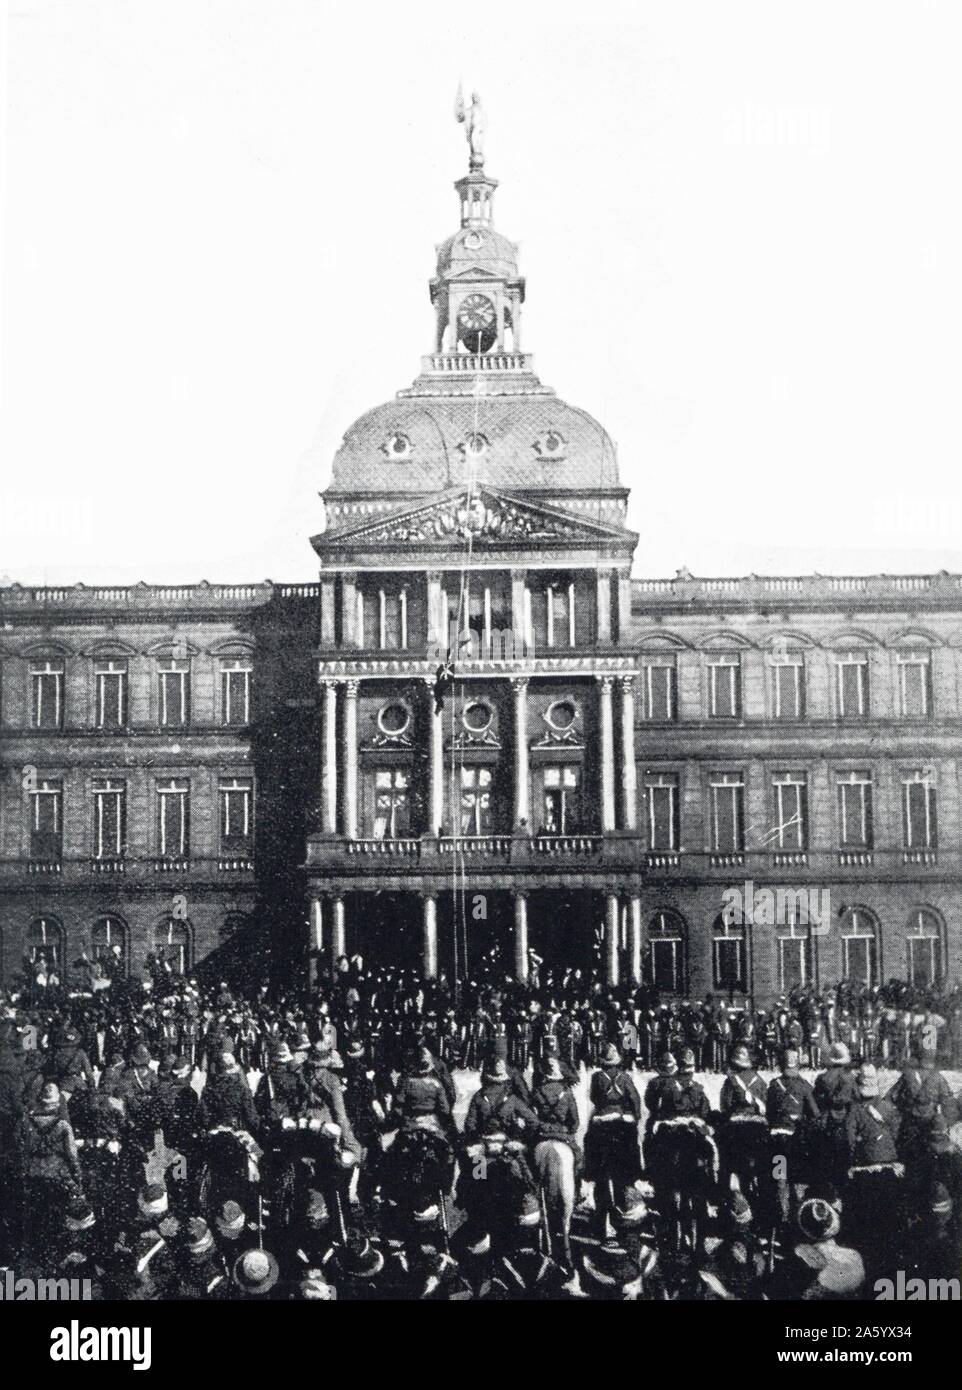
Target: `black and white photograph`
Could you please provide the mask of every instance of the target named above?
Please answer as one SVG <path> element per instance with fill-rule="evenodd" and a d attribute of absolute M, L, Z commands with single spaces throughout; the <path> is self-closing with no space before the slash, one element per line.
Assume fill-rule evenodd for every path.
<path fill-rule="evenodd" d="M 38 1363 L 176 1364 L 178 1328 L 364 1341 L 344 1304 L 542 1303 L 655 1305 L 631 1333 L 720 1354 L 725 1303 L 740 1367 L 919 1362 L 913 1310 L 962 1296 L 962 260 L 962 11 L 949 0 L 766 0 L 341 5 L 313 0 L 6 0 L 2 24 L 0 350 L 0 1320 L 12 1336 L 19 1308 L 42 1303 L 52 1331 L 29 1347 Z M 491 1327 L 484 1314 L 433 1311 L 416 1336 Z"/>

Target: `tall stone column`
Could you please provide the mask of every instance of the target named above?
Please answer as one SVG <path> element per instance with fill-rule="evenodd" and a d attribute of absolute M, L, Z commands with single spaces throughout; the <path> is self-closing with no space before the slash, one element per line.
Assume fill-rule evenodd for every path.
<path fill-rule="evenodd" d="M 600 681 L 600 733 L 601 755 L 601 824 L 602 832 L 609 832 L 615 829 L 614 727 L 612 694 L 613 676 L 601 676 Z"/>
<path fill-rule="evenodd" d="M 620 678 L 622 714 L 622 788 L 623 792 L 622 821 L 623 828 L 628 831 L 635 831 L 637 823 L 637 781 L 635 757 L 634 696 L 634 676 L 624 676 Z"/>
<path fill-rule="evenodd" d="M 345 906 L 343 896 L 335 895 L 331 901 L 331 960 L 332 968 L 336 969 L 338 960 L 346 954 Z"/>
<path fill-rule="evenodd" d="M 514 697 L 515 776 L 514 823 L 516 831 L 524 821 L 525 825 L 530 826 L 530 789 L 529 754 L 527 736 L 527 702 L 528 679 L 524 677 L 518 677 L 511 680 Z"/>
<path fill-rule="evenodd" d="M 358 830 L 357 799 L 358 795 L 357 774 L 358 757 L 357 742 L 357 701 L 359 682 L 355 680 L 348 680 L 345 685 L 344 752 L 344 830 L 347 839 L 357 839 Z"/>
<path fill-rule="evenodd" d="M 437 908 L 436 893 L 424 893 L 423 898 L 422 956 L 422 975 L 425 980 L 433 980 L 437 977 L 438 969 Z"/>
<path fill-rule="evenodd" d="M 605 965 L 606 985 L 617 986 L 619 982 L 619 906 L 617 894 L 608 894 L 606 898 L 605 949 Z"/>
<path fill-rule="evenodd" d="M 528 944 L 527 897 L 526 892 L 516 892 L 514 896 L 514 963 L 515 979 L 521 984 L 527 983 L 529 970 Z"/>
<path fill-rule="evenodd" d="M 440 834 L 444 823 L 444 773 L 443 750 L 443 710 L 436 710 L 433 702 L 434 677 L 424 678 L 428 690 L 429 710 L 429 816 L 428 833 L 433 836 Z"/>
<path fill-rule="evenodd" d="M 631 983 L 636 986 L 642 982 L 642 954 L 643 946 L 642 931 L 641 898 L 633 894 L 629 899 L 628 924 L 629 951 Z"/>
<path fill-rule="evenodd" d="M 337 827 L 337 729 L 336 725 L 337 701 L 337 683 L 326 679 L 323 683 L 324 691 L 323 705 L 322 768 L 322 822 L 324 833 L 336 835 Z"/>

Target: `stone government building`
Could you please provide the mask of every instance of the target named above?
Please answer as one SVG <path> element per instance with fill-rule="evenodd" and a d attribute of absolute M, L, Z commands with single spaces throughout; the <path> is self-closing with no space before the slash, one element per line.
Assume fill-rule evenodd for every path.
<path fill-rule="evenodd" d="M 614 444 L 599 423 L 543 386 L 521 341 L 525 287 L 514 245 L 493 228 L 494 181 L 477 155 L 457 185 L 461 227 L 437 249 L 434 344 L 413 384 L 351 425 L 334 460 L 316 583 L 0 589 L 0 966 L 5 983 L 42 958 L 70 974 L 79 958 L 111 956 L 136 975 L 156 949 L 187 971 L 245 971 L 260 960 L 291 976 L 348 951 L 467 979 L 483 953 L 499 951 L 506 970 L 525 977 L 531 949 L 550 962 L 590 963 L 599 947 L 609 980 L 650 979 L 668 996 L 728 991 L 763 1004 L 798 981 L 908 977 L 921 984 L 960 977 L 962 579 L 957 575 L 636 579 Z M 725 890 L 745 887 L 829 890 L 831 910 L 822 924 L 794 908 L 775 921 L 741 922 L 722 910 Z M 437 666 L 451 647 L 456 679 L 437 685 Z"/>

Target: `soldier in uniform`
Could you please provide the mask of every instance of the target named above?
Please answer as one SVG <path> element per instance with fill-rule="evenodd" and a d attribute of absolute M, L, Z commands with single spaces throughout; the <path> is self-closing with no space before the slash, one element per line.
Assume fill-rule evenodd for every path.
<path fill-rule="evenodd" d="M 796 1049 L 787 1049 L 783 1055 L 781 1073 L 769 1084 L 766 1103 L 766 1114 L 770 1128 L 776 1198 L 781 1222 L 786 1225 L 792 1218 L 803 1196 L 808 1177 L 807 1162 L 811 1132 L 820 1117 L 812 1086 L 799 1074 L 800 1055 Z"/>
<path fill-rule="evenodd" d="M 740 1043 L 733 1050 L 730 1069 L 721 1089 L 720 1110 L 724 1122 L 720 1137 L 722 1166 L 721 1181 L 723 1194 L 730 1189 L 732 1173 L 738 1177 L 740 1191 L 750 1200 L 755 1195 L 761 1195 L 759 1189 L 766 1171 L 769 1148 L 769 1137 L 766 1116 L 767 1086 L 754 1068 L 748 1044 Z"/>
<path fill-rule="evenodd" d="M 844 1131 L 848 1155 L 848 1184 L 845 1208 L 846 1230 L 856 1247 L 861 1251 L 870 1277 L 879 1272 L 886 1259 L 890 1261 L 896 1249 L 897 1235 L 904 1227 L 903 1178 L 905 1173 L 898 1154 L 899 1111 L 887 1098 L 880 1098 L 878 1076 L 874 1065 L 863 1064 L 856 1077 L 856 1096 L 847 1114 Z"/>
<path fill-rule="evenodd" d="M 843 1183 L 848 1161 L 847 1149 L 844 1133 L 848 1112 L 855 1099 L 855 1075 L 852 1069 L 849 1049 L 844 1043 L 836 1042 L 830 1048 L 827 1069 L 815 1079 L 814 1096 L 820 1112 L 820 1120 L 813 1157 L 814 1175 L 821 1182 L 837 1187 Z"/>
<path fill-rule="evenodd" d="M 609 1217 L 617 1210 L 627 1213 L 637 1205 L 635 1185 L 641 1176 L 638 1128 L 641 1116 L 641 1100 L 632 1078 L 622 1065 L 621 1055 L 614 1043 L 608 1043 L 601 1058 L 601 1068 L 592 1075 L 589 1090 L 592 1112 L 586 1137 L 585 1177 L 594 1183 L 595 1224 L 600 1238 L 605 1239 Z"/>

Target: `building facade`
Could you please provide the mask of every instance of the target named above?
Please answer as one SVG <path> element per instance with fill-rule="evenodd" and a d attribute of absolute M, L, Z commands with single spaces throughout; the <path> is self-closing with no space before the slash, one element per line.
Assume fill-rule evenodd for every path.
<path fill-rule="evenodd" d="M 514 245 L 494 228 L 495 183 L 478 158 L 456 186 L 461 226 L 437 248 L 433 347 L 413 384 L 351 425 L 336 456 L 325 500 L 327 528 L 312 540 L 320 565 L 318 583 L 0 589 L 0 963 L 5 983 L 45 962 L 68 974 L 96 958 L 138 974 L 158 952 L 184 971 L 297 974 L 353 952 L 467 980 L 486 958 L 525 979 L 533 958 L 601 968 L 609 981 L 649 979 L 666 995 L 730 994 L 764 1003 L 798 983 L 909 978 L 920 984 L 952 983 L 962 974 L 962 580 L 954 575 L 632 580 L 634 546 L 614 445 L 600 424 L 543 385 L 521 340 L 525 286 Z"/>

